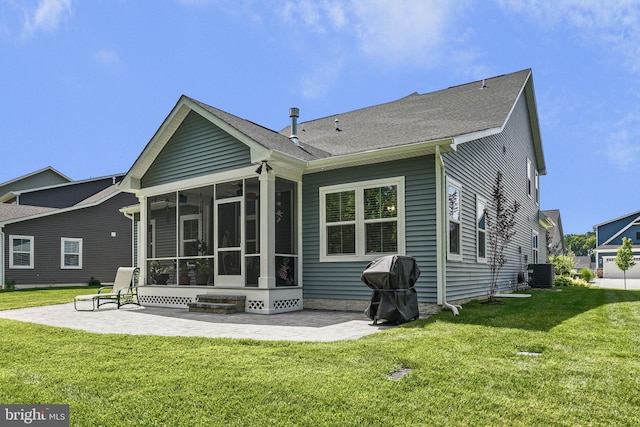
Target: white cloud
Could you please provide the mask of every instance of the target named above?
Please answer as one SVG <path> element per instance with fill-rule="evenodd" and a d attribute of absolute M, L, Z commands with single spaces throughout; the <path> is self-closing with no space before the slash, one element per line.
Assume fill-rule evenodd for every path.
<path fill-rule="evenodd" d="M 316 57 L 331 58 L 331 64 L 315 66 L 301 78 L 306 96 L 317 97 L 337 79 L 344 68 L 349 55 L 363 55 L 377 65 L 428 68 L 450 59 L 460 41 L 451 38 L 449 30 L 461 11 L 472 0 L 461 0 L 454 2 L 447 0 L 351 0 L 347 1 L 331 0 L 289 0 L 279 9 L 285 22 L 301 32 L 296 44 L 310 46 Z M 459 55 L 459 60 L 467 64 L 471 59 L 468 54 L 464 59 Z M 335 60 L 336 52 L 342 52 L 341 59 Z"/>
<path fill-rule="evenodd" d="M 347 25 L 347 20 L 342 2 L 335 0 L 324 0 L 320 1 L 308 0 L 299 0 L 297 1 L 287 1 L 283 8 L 283 12 L 285 20 L 291 23 L 299 23 L 317 33 L 325 33 L 330 30 L 339 30 L 343 28 Z"/>
<path fill-rule="evenodd" d="M 534 20 L 542 26 L 548 28 L 561 27 L 568 27 L 576 31 L 579 37 L 588 43 L 594 43 L 615 51 L 624 56 L 626 64 L 635 72 L 640 72 L 640 0 L 617 0 L 613 2 L 598 0 L 496 0 L 498 4 L 510 11 L 524 15 Z"/>
<path fill-rule="evenodd" d="M 387 62 L 407 61 L 411 63 L 434 64 L 441 53 L 443 44 L 447 41 L 446 29 L 455 18 L 455 15 L 467 1 L 451 2 L 447 0 L 352 0 L 347 2 L 335 0 L 300 0 L 286 2 L 282 9 L 285 21 L 318 34 L 339 33 L 355 39 L 360 50 L 370 57 Z"/>
<path fill-rule="evenodd" d="M 24 27 L 25 33 L 30 34 L 38 31 L 51 32 L 56 31 L 61 21 L 72 13 L 71 0 L 40 0 L 38 5 L 35 11 L 26 12 Z"/>
<path fill-rule="evenodd" d="M 433 66 L 440 61 L 444 48 L 448 45 L 447 30 L 455 18 L 457 12 L 464 2 L 451 2 L 447 0 L 353 0 L 353 12 L 357 21 L 356 30 L 361 49 L 369 56 L 390 63 L 406 62 L 412 65 Z"/>
<path fill-rule="evenodd" d="M 640 114 L 629 114 L 615 125 L 615 131 L 607 138 L 606 155 L 612 165 L 624 171 L 630 170 L 633 166 L 634 169 L 640 161 L 640 146 L 637 142 L 640 137 Z"/>

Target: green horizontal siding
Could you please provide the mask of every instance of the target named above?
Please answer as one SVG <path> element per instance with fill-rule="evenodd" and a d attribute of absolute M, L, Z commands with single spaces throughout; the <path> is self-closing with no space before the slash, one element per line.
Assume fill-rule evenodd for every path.
<path fill-rule="evenodd" d="M 420 302 L 436 302 L 435 245 L 435 189 L 434 156 L 429 156 L 395 162 L 376 164 L 375 167 L 367 166 L 307 175 L 303 176 L 303 236 L 304 298 L 367 300 L 371 295 L 371 290 L 359 279 L 368 262 L 319 262 L 319 188 L 325 186 L 403 176 L 405 177 L 405 206 L 406 254 L 415 258 L 422 273 L 416 285 Z"/>
<path fill-rule="evenodd" d="M 524 94 L 518 102 L 510 119 L 502 133 L 463 144 L 455 152 L 444 155 L 446 174 L 463 185 L 462 196 L 462 235 L 463 261 L 447 261 L 447 299 L 451 301 L 484 296 L 489 292 L 490 277 L 488 264 L 476 262 L 476 196 L 480 195 L 486 199 L 490 208 L 492 203 L 491 194 L 497 171 L 503 171 L 505 192 L 509 201 L 518 200 L 521 206 L 516 219 L 516 234 L 506 251 L 507 262 L 500 272 L 499 283 L 502 290 L 508 288 L 510 281 L 515 283 L 519 271 L 525 270 L 523 255 L 527 254 L 531 263 L 531 240 L 532 230 L 539 231 L 539 262 L 546 262 L 545 231 L 538 221 L 538 212 L 539 208 L 533 199 L 528 197 L 526 189 L 526 158 L 530 159 L 535 166 L 536 162 L 528 116 L 526 101 Z"/>
<path fill-rule="evenodd" d="M 141 181 L 143 188 L 239 168 L 250 165 L 250 148 L 195 112 L 191 111 L 167 143 Z"/>

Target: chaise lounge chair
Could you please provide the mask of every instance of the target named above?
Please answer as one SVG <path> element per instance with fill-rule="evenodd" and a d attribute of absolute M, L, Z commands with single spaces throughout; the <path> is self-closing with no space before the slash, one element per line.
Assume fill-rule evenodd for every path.
<path fill-rule="evenodd" d="M 119 267 L 113 285 L 114 286 L 104 286 L 99 288 L 96 294 L 79 295 L 74 298 L 74 308 L 78 311 L 93 311 L 104 304 L 113 303 L 117 304 L 118 309 L 124 305 L 131 304 L 140 305 L 138 300 L 137 291 L 137 286 L 135 286 L 135 276 L 139 269 L 136 267 Z M 91 310 L 87 309 L 77 309 L 77 301 L 92 301 L 92 306 Z M 105 292 L 106 289 L 111 289 L 111 292 Z"/>

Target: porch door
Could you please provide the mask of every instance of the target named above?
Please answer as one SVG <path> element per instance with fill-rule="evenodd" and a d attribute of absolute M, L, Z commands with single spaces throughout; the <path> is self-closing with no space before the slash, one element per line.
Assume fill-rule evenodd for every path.
<path fill-rule="evenodd" d="M 242 196 L 220 200 L 217 204 L 217 222 L 216 226 L 217 238 L 217 248 L 216 263 L 217 279 L 215 283 L 224 286 L 243 286 L 243 240 L 243 214 L 242 210 L 243 200 Z"/>

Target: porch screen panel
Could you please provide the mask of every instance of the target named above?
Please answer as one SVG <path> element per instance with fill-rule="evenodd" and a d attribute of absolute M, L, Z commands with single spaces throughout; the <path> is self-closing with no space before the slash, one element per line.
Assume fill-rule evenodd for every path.
<path fill-rule="evenodd" d="M 241 204 L 239 200 L 233 202 L 218 204 L 217 226 L 218 234 L 218 250 L 219 254 L 218 265 L 219 274 L 226 275 L 241 275 Z"/>
<path fill-rule="evenodd" d="M 296 203 L 297 189 L 297 183 L 280 178 L 277 178 L 275 188 L 275 218 L 276 282 L 276 286 L 296 286 L 298 283 L 297 278 L 297 266 L 298 262 L 297 251 Z"/>
<path fill-rule="evenodd" d="M 148 199 L 148 216 L 149 220 L 148 229 L 149 234 L 148 238 L 149 246 L 147 254 L 155 254 L 154 258 L 161 258 L 176 257 L 177 216 L 176 207 L 176 193 L 168 193 L 166 194 L 152 197 Z"/>
<path fill-rule="evenodd" d="M 250 287 L 257 287 L 260 274 L 260 184 L 258 178 L 245 179 L 245 276 L 245 286 Z"/>

